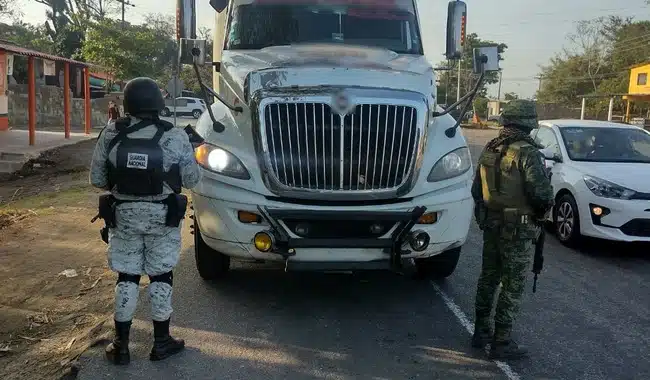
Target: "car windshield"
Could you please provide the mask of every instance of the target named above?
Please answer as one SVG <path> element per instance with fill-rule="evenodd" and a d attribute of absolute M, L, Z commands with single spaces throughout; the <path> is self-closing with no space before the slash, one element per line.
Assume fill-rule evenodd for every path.
<path fill-rule="evenodd" d="M 633 162 L 650 163 L 650 134 L 641 129 L 625 128 L 591 127 L 564 127 L 560 129 L 569 157 L 575 161 L 612 162 Z"/>
<path fill-rule="evenodd" d="M 413 0 L 236 0 L 232 11 L 231 20 L 226 43 L 226 49 L 259 49 L 267 47 L 303 43 L 334 43 L 385 48 L 401 54 L 423 54 L 420 39 Z"/>

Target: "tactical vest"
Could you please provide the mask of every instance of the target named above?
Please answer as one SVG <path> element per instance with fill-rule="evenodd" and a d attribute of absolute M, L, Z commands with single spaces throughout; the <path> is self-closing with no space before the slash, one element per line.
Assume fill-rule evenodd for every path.
<path fill-rule="evenodd" d="M 163 194 L 164 184 L 167 183 L 177 195 L 181 191 L 181 178 L 178 164 L 172 165 L 169 171 L 165 172 L 163 168 L 163 148 L 158 144 L 164 133 L 174 127 L 171 123 L 165 123 L 159 120 L 144 120 L 130 127 L 130 119 L 126 118 L 118 120 L 116 124 L 117 135 L 108 145 L 108 156 L 117 144 L 116 155 L 116 162 L 115 166 L 108 159 L 108 180 L 110 188 L 120 194 L 135 196 L 153 196 Z M 151 125 L 156 125 L 157 130 L 152 139 L 131 139 L 128 135 Z"/>
<path fill-rule="evenodd" d="M 488 209 L 497 211 L 501 211 L 507 208 L 513 208 L 518 209 L 521 214 L 533 214 L 533 210 L 528 204 L 524 186 L 524 180 L 520 163 L 520 152 L 522 147 L 530 145 L 527 142 L 519 141 L 506 146 L 500 146 L 494 151 L 485 151 L 478 162 L 480 170 L 483 200 Z"/>

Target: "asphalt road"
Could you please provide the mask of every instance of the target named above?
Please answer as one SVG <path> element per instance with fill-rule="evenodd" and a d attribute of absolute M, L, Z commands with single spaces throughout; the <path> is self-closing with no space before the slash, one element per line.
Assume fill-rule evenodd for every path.
<path fill-rule="evenodd" d="M 102 347 L 89 351 L 81 360 L 80 379 L 373 379 L 590 379 L 650 379 L 650 252 L 647 248 L 591 241 L 580 251 L 564 248 L 549 234 L 545 249 L 545 266 L 538 283 L 537 293 L 532 294 L 532 275 L 527 286 L 520 315 L 516 324 L 515 336 L 530 346 L 531 358 L 507 363 L 493 363 L 469 346 L 475 287 L 481 264 L 481 235 L 473 225 L 456 272 L 444 282 L 436 284 L 385 273 L 346 275 L 289 273 L 251 265 L 236 266 L 229 282 L 217 285 L 204 283 L 195 271 L 191 235 L 186 231 L 182 260 L 175 273 L 173 333 L 186 340 L 188 348 L 186 352 L 164 362 L 152 363 L 147 359 L 151 341 L 148 294 L 142 290 L 132 338 L 132 364 L 126 368 L 109 366 L 102 357 Z M 466 131 L 475 159 L 484 143 L 493 132 Z"/>

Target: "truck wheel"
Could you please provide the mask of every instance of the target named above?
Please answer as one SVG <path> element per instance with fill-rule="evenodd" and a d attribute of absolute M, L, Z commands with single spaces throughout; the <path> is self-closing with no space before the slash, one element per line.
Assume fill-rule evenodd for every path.
<path fill-rule="evenodd" d="M 460 257 L 461 247 L 457 247 L 432 257 L 415 260 L 416 273 L 419 278 L 428 279 L 442 279 L 450 276 L 455 270 Z"/>
<path fill-rule="evenodd" d="M 195 254 L 196 265 L 200 276 L 205 280 L 217 280 L 223 278 L 228 272 L 230 268 L 230 257 L 219 252 L 208 246 L 202 238 L 198 224 L 194 218 L 194 232 Z"/>

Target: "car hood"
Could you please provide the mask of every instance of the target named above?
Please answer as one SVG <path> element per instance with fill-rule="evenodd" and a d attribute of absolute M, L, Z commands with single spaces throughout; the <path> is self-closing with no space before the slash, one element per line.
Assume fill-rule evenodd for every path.
<path fill-rule="evenodd" d="M 225 79 L 236 93 L 242 94 L 248 77 L 250 94 L 259 89 L 290 87 L 297 86 L 302 87 L 317 86 L 325 84 L 333 86 L 365 86 L 404 89 L 409 89 L 411 82 L 420 84 L 414 88 L 428 86 L 430 89 L 433 84 L 421 75 L 433 76 L 433 68 L 424 56 L 399 54 L 389 50 L 369 47 L 325 44 L 300 44 L 298 45 L 270 47 L 258 50 L 224 50 L 222 57 L 222 69 Z"/>
<path fill-rule="evenodd" d="M 650 192 L 650 178 L 647 174 L 650 169 L 650 163 L 612 163 L 590 162 L 577 162 L 573 161 L 573 166 L 581 172 L 585 174 L 603 179 L 638 192 Z"/>

